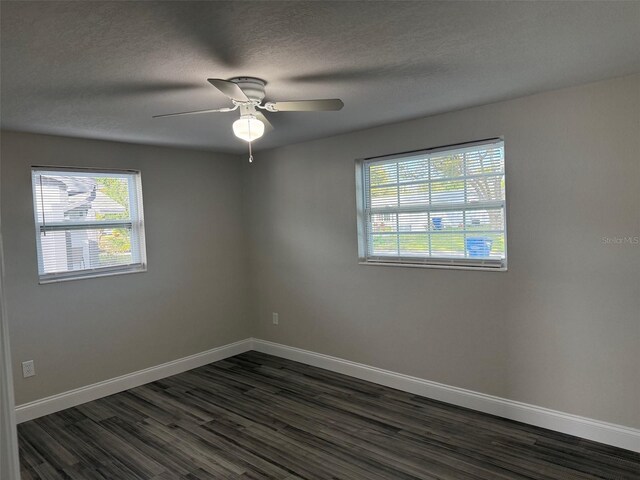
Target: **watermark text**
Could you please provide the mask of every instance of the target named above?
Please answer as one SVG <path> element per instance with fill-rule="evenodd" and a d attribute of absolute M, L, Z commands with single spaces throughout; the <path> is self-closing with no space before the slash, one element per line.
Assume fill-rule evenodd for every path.
<path fill-rule="evenodd" d="M 603 236 L 601 240 L 602 245 L 623 246 L 636 246 L 640 245 L 640 236 Z"/>

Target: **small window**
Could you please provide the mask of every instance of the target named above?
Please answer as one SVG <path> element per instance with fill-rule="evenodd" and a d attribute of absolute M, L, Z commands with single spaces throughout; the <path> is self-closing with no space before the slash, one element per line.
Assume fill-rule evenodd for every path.
<path fill-rule="evenodd" d="M 38 267 L 40 283 L 97 276 L 145 271 L 146 261 L 140 173 L 135 171 L 115 171 L 65 168 L 47 168 L 33 167 L 32 180 L 37 245 Z"/>
<path fill-rule="evenodd" d="M 358 211 L 359 254 L 361 263 L 376 264 L 506 270 L 506 239 L 504 145 L 500 139 L 485 141 L 358 161 L 356 171 Z"/>

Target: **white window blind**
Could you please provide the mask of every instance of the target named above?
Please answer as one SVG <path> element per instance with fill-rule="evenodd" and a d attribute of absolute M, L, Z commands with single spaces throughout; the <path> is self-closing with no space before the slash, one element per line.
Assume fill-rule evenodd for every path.
<path fill-rule="evenodd" d="M 504 164 L 504 145 L 500 139 L 364 160 L 357 163 L 357 169 L 360 258 L 363 263 L 399 264 L 467 268 L 506 269 L 505 177 Z"/>
<path fill-rule="evenodd" d="M 38 266 L 40 283 L 95 276 L 142 271 L 146 270 L 146 261 L 140 173 L 135 171 L 104 171 L 84 169 L 33 167 L 32 172 L 32 184 L 37 245 Z"/>

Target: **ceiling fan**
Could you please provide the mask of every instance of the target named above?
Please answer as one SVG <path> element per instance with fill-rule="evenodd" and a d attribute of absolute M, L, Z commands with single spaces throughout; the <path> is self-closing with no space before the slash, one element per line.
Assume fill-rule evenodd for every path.
<path fill-rule="evenodd" d="M 250 143 L 263 135 L 266 130 L 270 130 L 274 128 L 260 110 L 271 112 L 314 111 L 336 111 L 341 109 L 344 105 L 341 99 L 327 99 L 269 102 L 264 103 L 266 82 L 262 79 L 251 77 L 235 77 L 228 80 L 218 79 L 208 79 L 208 82 L 231 100 L 234 106 L 211 109 L 166 114 L 153 116 L 153 118 L 162 118 L 175 116 L 201 114 L 219 112 L 230 112 L 239 109 L 241 117 L 233 123 L 233 132 L 237 137 Z"/>

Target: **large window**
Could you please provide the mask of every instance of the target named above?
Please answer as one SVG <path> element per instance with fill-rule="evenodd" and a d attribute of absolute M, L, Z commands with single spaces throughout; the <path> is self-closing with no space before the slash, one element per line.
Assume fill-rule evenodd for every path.
<path fill-rule="evenodd" d="M 33 167 L 32 172 L 32 182 L 37 244 L 38 267 L 40 283 L 94 276 L 144 271 L 146 267 L 146 262 L 140 173 L 135 171 L 111 171 L 101 170 Z"/>
<path fill-rule="evenodd" d="M 359 240 L 359 254 L 361 262 L 375 264 L 390 264 L 506 270 L 505 178 L 503 142 L 499 139 L 357 161 L 356 177 L 358 194 Z"/>

